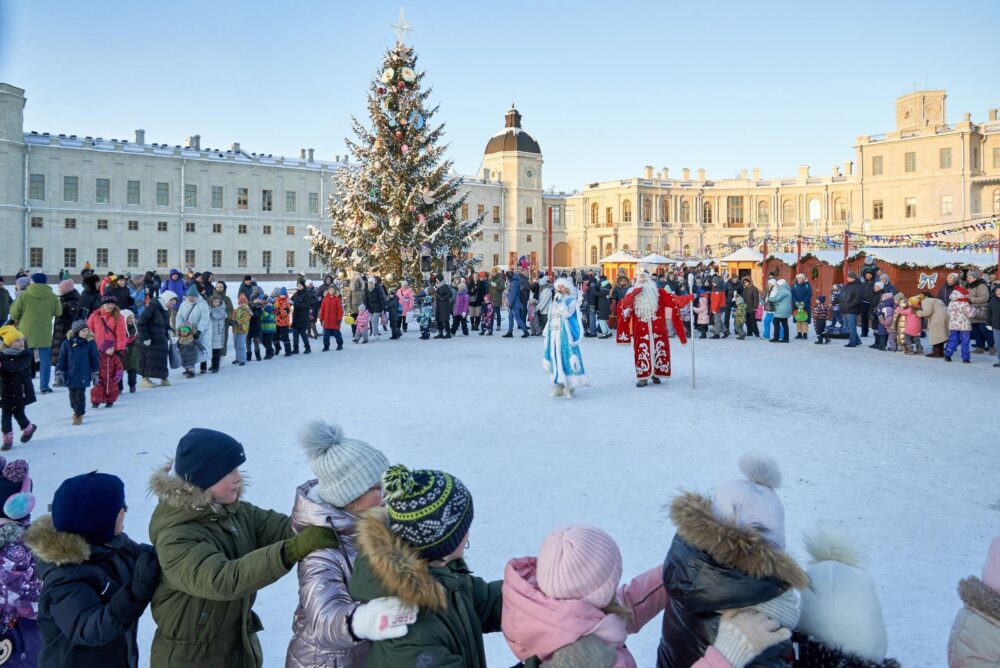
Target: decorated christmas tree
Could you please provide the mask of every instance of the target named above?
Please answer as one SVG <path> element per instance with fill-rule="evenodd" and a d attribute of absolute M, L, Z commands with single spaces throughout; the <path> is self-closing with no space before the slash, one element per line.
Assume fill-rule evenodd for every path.
<path fill-rule="evenodd" d="M 453 162 L 444 158 L 445 146 L 440 145 L 444 127 L 431 125 L 438 108 L 425 106 L 431 91 L 422 86 L 425 73 L 418 70 L 415 52 L 402 41 L 406 25 L 401 14 L 397 44 L 384 55 L 381 68 L 371 82 L 368 94 L 369 128 L 352 117 L 355 139 L 345 139 L 352 156 L 352 164 L 334 174 L 336 189 L 328 204 L 332 221 L 330 235 L 313 227 L 308 228 L 311 248 L 319 260 L 329 268 L 350 268 L 355 271 L 420 281 L 420 255 L 431 255 L 434 272 L 444 269 L 445 257 L 454 256 L 456 270 L 467 264 L 466 253 L 483 218 L 461 221 L 459 212 L 468 194 L 458 195 L 461 178 L 448 176 Z"/>

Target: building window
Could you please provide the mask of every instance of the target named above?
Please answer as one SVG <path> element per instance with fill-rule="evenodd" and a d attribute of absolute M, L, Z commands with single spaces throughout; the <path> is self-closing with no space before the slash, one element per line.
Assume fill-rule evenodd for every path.
<path fill-rule="evenodd" d="M 139 249 L 133 248 L 129 248 L 127 251 L 127 259 L 126 264 L 128 268 L 137 268 L 139 265 Z"/>
<path fill-rule="evenodd" d="M 64 248 L 64 259 L 63 264 L 67 267 L 75 267 L 77 260 L 77 252 L 76 248 Z"/>
<path fill-rule="evenodd" d="M 525 223 L 528 225 L 533 225 L 533 207 L 528 206 L 525 210 L 526 214 L 525 219 Z"/>
<path fill-rule="evenodd" d="M 492 265 L 495 266 L 499 265 L 499 254 L 493 254 L 493 260 Z"/>
<path fill-rule="evenodd" d="M 163 268 L 167 267 L 168 263 L 168 249 L 157 249 L 156 254 L 156 263 L 158 268 Z"/>
<path fill-rule="evenodd" d="M 531 241 L 532 243 L 532 236 L 533 235 L 530 234 L 526 235 L 526 242 L 530 243 Z"/>
<path fill-rule="evenodd" d="M 286 268 L 295 268 L 295 251 L 289 250 L 286 253 Z"/>
<path fill-rule="evenodd" d="M 109 230 L 109 221 L 106 219 L 97 219 L 97 230 Z"/>
<path fill-rule="evenodd" d="M 223 186 L 212 186 L 211 191 L 212 195 L 211 206 L 214 209 L 223 209 Z"/>
<path fill-rule="evenodd" d="M 270 225 L 263 225 L 262 229 L 262 233 L 265 235 L 271 235 L 272 233 L 272 226 Z"/>
<path fill-rule="evenodd" d="M 212 233 L 215 234 L 221 234 L 222 232 L 222 224 L 220 223 L 213 223 L 212 226 Z"/>
<path fill-rule="evenodd" d="M 605 222 L 605 226 L 609 227 L 613 226 L 613 207 L 607 207 L 606 209 Z"/>
<path fill-rule="evenodd" d="M 600 221 L 599 216 L 599 207 L 597 203 L 593 203 L 590 208 L 590 221 L 592 225 L 599 225 Z"/>
<path fill-rule="evenodd" d="M 492 211 L 493 224 L 500 224 L 500 206 L 493 206 Z"/>
<path fill-rule="evenodd" d="M 689 201 L 683 200 L 681 204 L 680 212 L 681 222 L 684 223 L 690 223 L 691 214 Z"/>
<path fill-rule="evenodd" d="M 743 201 L 743 196 L 727 196 L 727 224 L 731 226 L 741 226 L 744 224 Z"/>
<path fill-rule="evenodd" d="M 466 203 L 462 203 L 460 211 L 461 211 L 460 215 L 462 220 L 468 220 L 469 216 L 469 205 Z"/>
<path fill-rule="evenodd" d="M 598 263 L 598 248 L 595 244 L 590 247 L 590 264 L 595 265 Z"/>
<path fill-rule="evenodd" d="M 1000 189 L 996 189 L 993 191 L 992 202 L 992 208 L 993 214 L 1000 214 Z"/>
<path fill-rule="evenodd" d="M 951 195 L 942 195 L 941 198 L 941 202 L 940 211 L 942 216 L 951 216 L 953 212 L 952 197 Z"/>
<path fill-rule="evenodd" d="M 285 209 L 286 213 L 292 213 L 296 212 L 297 208 L 297 193 L 294 191 L 286 191 L 285 204 Z"/>
<path fill-rule="evenodd" d="M 262 265 L 266 271 L 269 271 L 272 264 L 272 251 L 268 250 L 264 250 L 262 253 Z"/>
<path fill-rule="evenodd" d="M 43 217 L 31 217 L 30 224 L 30 228 L 43 228 Z"/>
<path fill-rule="evenodd" d="M 883 174 L 883 156 L 873 156 L 872 161 L 872 176 L 879 176 Z"/>
<path fill-rule="evenodd" d="M 809 222 L 819 222 L 822 217 L 821 204 L 819 199 L 811 199 L 808 204 L 809 216 Z"/>
<path fill-rule="evenodd" d="M 185 222 L 185 233 L 196 233 L 196 222 Z"/>
<path fill-rule="evenodd" d="M 974 170 L 980 170 L 980 150 L 978 146 L 972 146 L 971 163 L 971 168 Z"/>
<path fill-rule="evenodd" d="M 873 220 L 880 220 L 884 218 L 883 200 L 874 200 L 872 206 L 873 206 L 872 215 Z"/>
<path fill-rule="evenodd" d="M 44 250 L 40 247 L 31 247 L 29 250 L 29 263 L 31 267 L 42 267 L 44 263 Z"/>
<path fill-rule="evenodd" d="M 652 203 L 650 199 L 644 198 L 642 202 L 642 218 L 643 222 L 650 222 L 652 215 Z"/>
<path fill-rule="evenodd" d="M 166 221 L 158 221 L 157 226 L 157 231 L 160 232 L 167 232 L 168 230 L 168 222 Z"/>
<path fill-rule="evenodd" d="M 197 184 L 185 184 L 184 189 L 184 202 L 185 208 L 197 208 Z"/>
<path fill-rule="evenodd" d="M 492 236 L 492 240 L 495 242 L 499 242 L 499 239 L 500 235 L 498 234 L 493 234 Z"/>
<path fill-rule="evenodd" d="M 630 200 L 627 199 L 622 202 L 622 222 L 632 222 L 632 206 Z"/>
<path fill-rule="evenodd" d="M 847 208 L 846 201 L 842 198 L 837 198 L 834 203 L 835 219 L 841 222 L 846 222 L 847 218 Z"/>
<path fill-rule="evenodd" d="M 939 151 L 939 169 L 950 169 L 952 165 L 951 154 L 951 148 L 941 148 Z"/>
<path fill-rule="evenodd" d="M 992 150 L 992 168 L 1000 168 L 1000 147 L 993 147 Z"/>
<path fill-rule="evenodd" d="M 237 250 L 237 262 L 238 268 L 247 268 L 248 264 L 248 252 L 245 250 Z"/>
<path fill-rule="evenodd" d="M 769 208 L 768 203 L 764 201 L 759 201 L 757 207 L 757 222 L 766 224 L 769 223 Z"/>
<path fill-rule="evenodd" d="M 315 268 L 317 265 L 317 257 L 315 252 L 309 252 L 308 257 L 308 268 Z"/>
<path fill-rule="evenodd" d="M 915 218 L 917 215 L 917 209 L 916 198 L 905 198 L 905 218 Z"/>
<path fill-rule="evenodd" d="M 160 207 L 168 207 L 170 204 L 170 184 L 167 182 L 157 182 L 156 187 L 156 205 Z"/>
<path fill-rule="evenodd" d="M 261 196 L 261 211 L 268 212 L 273 211 L 273 191 L 268 189 L 263 189 Z"/>
<path fill-rule="evenodd" d="M 110 203 L 110 179 L 106 178 L 96 178 L 96 189 L 95 198 L 97 203 Z"/>
<path fill-rule="evenodd" d="M 481 204 L 477 204 L 477 218 L 482 218 L 485 214 L 485 205 Z"/>
<path fill-rule="evenodd" d="M 238 234 L 244 234 L 244 235 L 248 233 L 248 226 L 245 224 L 239 224 L 238 227 Z"/>
<path fill-rule="evenodd" d="M 782 223 L 787 224 L 794 222 L 796 217 L 795 210 L 795 206 L 793 200 L 786 200 L 783 202 L 782 215 Z"/>
<path fill-rule="evenodd" d="M 99 268 L 105 268 L 108 266 L 109 256 L 109 248 L 96 248 L 96 266 Z"/>
<path fill-rule="evenodd" d="M 713 220 L 713 207 L 711 201 L 707 201 L 703 203 L 703 217 L 702 219 L 704 224 L 712 224 Z"/>
<path fill-rule="evenodd" d="M 64 225 L 65 229 L 77 229 L 77 219 L 73 218 L 64 218 Z"/>
<path fill-rule="evenodd" d="M 662 197 L 660 201 L 660 220 L 663 222 L 670 222 L 670 197 Z"/>
<path fill-rule="evenodd" d="M 45 175 L 41 174 L 30 174 L 29 181 L 29 199 L 34 200 L 45 200 Z"/>
<path fill-rule="evenodd" d="M 141 183 L 137 180 L 128 180 L 127 183 L 126 204 L 131 205 L 141 205 Z"/>
<path fill-rule="evenodd" d="M 184 258 L 185 266 L 190 267 L 194 267 L 196 263 L 196 251 L 193 249 L 185 249 L 184 254 Z"/>
<path fill-rule="evenodd" d="M 319 214 L 319 194 L 311 191 L 308 195 L 308 206 L 310 214 Z"/>
<path fill-rule="evenodd" d="M 64 176 L 63 193 L 63 202 L 77 202 L 79 199 L 79 194 L 78 190 L 79 186 L 79 177 L 75 176 Z"/>
<path fill-rule="evenodd" d="M 127 231 L 139 231 L 139 220 L 129 220 L 127 223 Z"/>
<path fill-rule="evenodd" d="M 907 173 L 911 173 L 916 171 L 916 156 L 915 152 L 906 152 L 904 155 L 904 171 Z"/>
<path fill-rule="evenodd" d="M 294 236 L 296 232 L 295 231 L 296 229 L 294 225 L 288 225 L 290 226 L 286 226 L 286 235 L 290 236 Z"/>
<path fill-rule="evenodd" d="M 222 250 L 212 250 L 212 255 L 211 266 L 214 268 L 221 268 L 222 264 Z"/>
<path fill-rule="evenodd" d="M 238 210 L 248 210 L 248 188 L 237 188 L 237 201 L 236 206 Z"/>

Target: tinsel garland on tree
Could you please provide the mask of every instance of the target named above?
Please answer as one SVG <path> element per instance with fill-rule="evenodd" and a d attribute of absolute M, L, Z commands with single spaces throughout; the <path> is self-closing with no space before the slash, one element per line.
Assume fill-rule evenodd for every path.
<path fill-rule="evenodd" d="M 369 86 L 368 102 L 371 130 L 351 117 L 356 140 L 345 140 L 355 163 L 334 173 L 336 188 L 328 203 L 332 221 L 330 236 L 310 225 L 308 239 L 317 258 L 329 268 L 350 268 L 356 271 L 420 281 L 420 255 L 431 255 L 435 272 L 444 269 L 444 256 L 453 254 L 458 270 L 468 265 L 465 255 L 484 216 L 463 222 L 459 215 L 468 193 L 458 195 L 461 178 L 448 176 L 453 162 L 444 158 L 445 146 L 438 145 L 445 125 L 432 126 L 430 122 L 439 109 L 424 106 L 431 91 L 420 86 L 426 73 L 417 71 L 414 51 L 401 42 L 386 52 L 380 71 Z"/>

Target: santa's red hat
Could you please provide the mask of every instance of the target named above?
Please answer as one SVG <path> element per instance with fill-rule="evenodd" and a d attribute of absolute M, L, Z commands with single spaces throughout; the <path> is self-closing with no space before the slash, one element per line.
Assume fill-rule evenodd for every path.
<path fill-rule="evenodd" d="M 950 295 L 951 300 L 968 301 L 968 291 L 965 287 L 957 286 L 952 291 Z"/>

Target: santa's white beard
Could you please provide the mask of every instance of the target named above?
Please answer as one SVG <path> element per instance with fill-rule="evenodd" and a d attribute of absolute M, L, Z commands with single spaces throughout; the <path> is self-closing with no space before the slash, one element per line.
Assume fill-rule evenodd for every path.
<path fill-rule="evenodd" d="M 640 284 L 639 288 L 639 292 L 634 301 L 636 314 L 640 319 L 648 321 L 654 319 L 658 304 L 659 295 L 657 286 L 650 281 Z"/>

